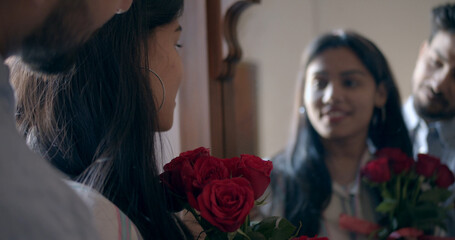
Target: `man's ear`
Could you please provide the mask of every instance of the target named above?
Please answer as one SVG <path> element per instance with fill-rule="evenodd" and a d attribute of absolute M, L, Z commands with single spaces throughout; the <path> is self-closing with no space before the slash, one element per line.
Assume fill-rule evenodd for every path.
<path fill-rule="evenodd" d="M 376 107 L 381 108 L 384 106 L 385 106 L 387 99 L 387 91 L 385 87 L 384 82 L 381 82 L 377 87 L 375 95 L 375 101 L 374 99 L 375 105 Z"/>
<path fill-rule="evenodd" d="M 128 11 L 131 6 L 133 0 L 120 0 L 117 10 L 116 14 L 121 14 L 127 11 Z"/>

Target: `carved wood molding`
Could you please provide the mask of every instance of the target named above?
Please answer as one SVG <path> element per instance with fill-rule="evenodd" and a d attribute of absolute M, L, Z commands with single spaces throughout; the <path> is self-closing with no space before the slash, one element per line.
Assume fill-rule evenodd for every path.
<path fill-rule="evenodd" d="M 208 38 L 210 62 L 209 64 L 213 65 L 213 72 L 210 73 L 212 79 L 219 80 L 227 80 L 232 79 L 235 71 L 235 66 L 241 58 L 242 52 L 237 36 L 237 26 L 239 18 L 244 10 L 253 4 L 260 3 L 260 0 L 247 0 L 229 1 L 233 4 L 223 13 L 221 7 L 221 0 L 207 0 Z M 225 43 L 227 47 L 227 54 L 223 54 L 223 43 Z"/>
<path fill-rule="evenodd" d="M 220 74 L 217 79 L 222 80 L 227 80 L 231 79 L 234 75 L 236 65 L 242 57 L 242 50 L 240 45 L 238 41 L 237 30 L 237 26 L 239 18 L 242 12 L 250 6 L 255 3 L 259 3 L 261 0 L 244 0 L 242 1 L 238 1 L 231 6 L 227 11 L 225 15 L 224 22 L 224 38 L 228 47 L 228 51 L 227 58 L 223 59 L 223 63 Z"/>

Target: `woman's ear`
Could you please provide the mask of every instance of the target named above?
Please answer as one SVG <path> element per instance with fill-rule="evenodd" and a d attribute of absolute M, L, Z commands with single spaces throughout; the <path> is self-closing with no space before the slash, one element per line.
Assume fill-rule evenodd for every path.
<path fill-rule="evenodd" d="M 121 14 L 127 11 L 128 11 L 131 6 L 133 0 L 120 0 L 120 1 L 117 8 L 117 12 L 115 13 L 120 14 Z"/>
<path fill-rule="evenodd" d="M 375 95 L 375 106 L 379 108 L 381 108 L 386 104 L 387 98 L 387 91 L 385 87 L 384 82 L 381 82 L 377 87 Z"/>

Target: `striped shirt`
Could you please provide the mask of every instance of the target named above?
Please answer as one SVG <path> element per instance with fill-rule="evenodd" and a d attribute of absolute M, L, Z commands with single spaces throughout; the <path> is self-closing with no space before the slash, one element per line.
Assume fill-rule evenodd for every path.
<path fill-rule="evenodd" d="M 79 196 L 83 199 L 92 211 L 94 216 L 95 226 L 101 239 L 106 240 L 143 240 L 137 228 L 125 214 L 115 205 L 101 194 L 88 186 L 72 181 L 67 181 L 70 187 L 74 189 Z"/>

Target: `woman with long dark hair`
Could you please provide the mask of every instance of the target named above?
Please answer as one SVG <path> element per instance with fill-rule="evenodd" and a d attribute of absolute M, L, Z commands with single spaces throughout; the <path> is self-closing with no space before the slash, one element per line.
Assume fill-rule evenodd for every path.
<path fill-rule="evenodd" d="M 17 100 L 17 122 L 19 130 L 27 139 L 29 145 L 43 156 L 72 180 L 71 185 L 86 198 L 92 207 L 101 237 L 105 239 L 117 239 L 130 234 L 140 239 L 178 239 L 193 238 L 177 218 L 166 210 L 173 206 L 168 206 L 164 192 L 159 184 L 156 151 L 155 133 L 171 129 L 176 95 L 182 79 L 181 59 L 177 51 L 181 29 L 178 20 L 183 8 L 183 0 L 135 0 L 131 8 L 127 13 L 116 16 L 94 35 L 79 54 L 74 68 L 69 73 L 58 75 L 45 75 L 31 72 L 18 62 L 13 62 L 12 78 L 15 84 Z M 133 222 L 131 229 L 123 227 L 128 225 L 129 221 Z M 133 231 L 135 226 L 139 232 Z"/>
<path fill-rule="evenodd" d="M 391 71 L 385 58 L 381 52 L 371 41 L 353 32 L 339 30 L 322 35 L 313 41 L 306 51 L 302 63 L 302 67 L 298 80 L 298 86 L 294 111 L 295 115 L 291 139 L 287 149 L 273 159 L 276 168 L 272 171 L 271 203 L 263 208 L 271 215 L 282 215 L 298 226 L 302 222 L 300 234 L 311 236 L 317 235 L 326 236 L 332 239 L 365 239 L 368 237 L 341 229 L 338 224 L 338 217 L 343 213 L 369 221 L 378 220 L 374 210 L 376 196 L 360 181 L 359 170 L 372 156 L 375 150 L 387 147 L 401 148 L 407 155 L 412 156 L 412 146 L 402 117 L 399 93 Z"/>

